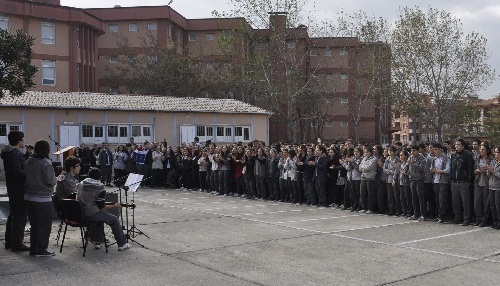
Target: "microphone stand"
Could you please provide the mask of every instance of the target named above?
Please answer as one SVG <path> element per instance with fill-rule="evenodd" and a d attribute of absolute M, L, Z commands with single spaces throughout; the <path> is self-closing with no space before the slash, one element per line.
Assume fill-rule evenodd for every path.
<path fill-rule="evenodd" d="M 149 239 L 150 239 L 150 237 L 138 228 L 135 225 L 135 208 L 132 208 L 132 223 L 129 229 L 128 207 L 126 209 L 126 237 L 127 241 L 129 240 L 135 243 L 144 248 L 145 246 L 142 244 L 133 239 L 139 235 L 143 235 Z M 127 186 L 124 186 L 123 188 L 125 192 L 125 201 L 128 206 L 128 193 L 130 186 L 131 186 L 142 183 L 142 182 L 150 179 L 152 177 L 149 177 L 139 181 Z M 131 192 L 133 193 L 131 202 L 133 203 L 135 202 L 134 197 L 135 192 Z"/>
<path fill-rule="evenodd" d="M 63 147 L 59 144 L 60 143 L 56 141 L 52 138 L 51 137 L 49 134 L 48 138 L 57 146 L 61 149 L 63 149 Z"/>

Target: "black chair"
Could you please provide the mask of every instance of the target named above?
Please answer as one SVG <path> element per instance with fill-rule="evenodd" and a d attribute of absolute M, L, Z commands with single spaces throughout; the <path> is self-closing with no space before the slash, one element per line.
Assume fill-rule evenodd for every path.
<path fill-rule="evenodd" d="M 65 226 L 62 242 L 61 241 L 60 254 L 62 251 L 68 226 L 80 228 L 80 232 L 83 249 L 83 257 L 85 257 L 87 247 L 90 237 L 90 233 L 89 228 L 92 224 L 99 223 L 99 222 L 86 221 L 82 207 L 79 201 L 72 199 L 66 199 L 59 201 L 63 203 L 62 204 L 63 214 Z M 104 243 L 107 254 L 108 252 L 108 245 L 104 236 Z M 102 229 L 103 234 L 104 232 L 104 224 L 100 223 Z"/>
<path fill-rule="evenodd" d="M 53 206 L 56 212 L 58 217 L 61 221 L 59 225 L 59 226 L 56 239 L 57 243 L 56 244 L 57 246 L 60 238 L 60 236 L 64 222 L 64 218 L 63 209 L 60 202 L 59 198 L 54 194 L 51 197 Z"/>

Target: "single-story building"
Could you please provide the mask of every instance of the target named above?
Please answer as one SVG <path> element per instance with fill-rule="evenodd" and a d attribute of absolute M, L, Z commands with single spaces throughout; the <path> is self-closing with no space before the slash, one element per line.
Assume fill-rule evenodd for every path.
<path fill-rule="evenodd" d="M 81 143 L 89 145 L 107 142 L 113 146 L 128 143 L 130 137 L 134 137 L 136 143 L 141 144 L 145 141 L 166 141 L 169 145 L 176 146 L 184 142 L 192 142 L 196 135 L 202 143 L 208 140 L 220 144 L 258 140 L 269 143 L 269 118 L 271 113 L 261 108 L 233 99 L 188 98 L 142 95 L 112 94 L 77 92 L 51 92 L 27 91 L 22 96 L 13 97 L 8 94 L 0 100 L 0 147 L 8 143 L 7 135 L 10 130 L 19 129 L 25 133 L 25 142 L 31 144 L 40 139 L 45 139 L 51 143 L 52 150 L 57 151 L 58 147 L 50 140 L 49 136 L 62 146 L 77 146 Z"/>

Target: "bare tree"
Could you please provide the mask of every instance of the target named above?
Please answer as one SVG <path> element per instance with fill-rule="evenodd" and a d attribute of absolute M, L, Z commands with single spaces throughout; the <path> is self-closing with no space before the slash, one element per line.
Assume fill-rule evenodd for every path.
<path fill-rule="evenodd" d="M 457 112 L 464 109 L 481 89 L 485 88 L 495 77 L 494 72 L 487 62 L 489 55 L 486 45 L 487 39 L 476 33 L 464 34 L 460 21 L 452 16 L 447 12 L 431 8 L 425 13 L 419 7 L 411 8 L 406 7 L 401 11 L 392 34 L 393 71 L 392 78 L 394 83 L 396 98 L 399 106 L 413 112 L 416 120 L 425 121 L 434 128 L 441 143 L 443 139 L 444 124 L 452 120 L 465 121 L 461 118 L 468 113 L 457 114 Z M 434 108 L 428 108 L 429 104 Z"/>

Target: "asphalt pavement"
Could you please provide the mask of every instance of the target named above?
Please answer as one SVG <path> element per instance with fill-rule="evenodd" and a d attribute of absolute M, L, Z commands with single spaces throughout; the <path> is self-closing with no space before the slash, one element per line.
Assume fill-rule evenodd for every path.
<path fill-rule="evenodd" d="M 500 280 L 500 231 L 488 228 L 454 225 L 439 225 L 432 221 L 419 222 L 391 216 L 353 213 L 336 209 L 310 207 L 302 205 L 216 196 L 210 194 L 177 190 L 153 189 L 141 189 L 129 197 L 137 206 L 133 217 L 129 209 L 128 224 L 136 227 L 130 250 L 118 251 L 116 245 L 111 246 L 108 254 L 103 249 L 95 250 L 91 245 L 83 258 L 79 229 L 69 228 L 62 254 L 57 247 L 55 239 L 59 221 L 53 221 L 50 249 L 56 251 L 56 257 L 32 258 L 26 253 L 16 253 L 3 249 L 5 220 L 0 218 L 0 285 L 262 285 L 498 285 Z M 4 182 L 0 182 L 0 195 L 6 192 Z M 113 241 L 111 232 L 108 228 L 107 236 Z M 25 241 L 29 242 L 28 233 Z"/>

